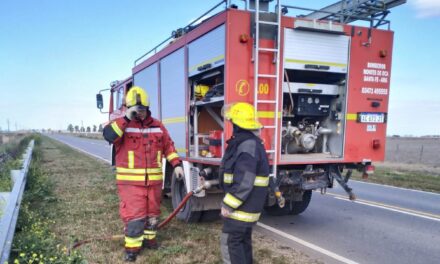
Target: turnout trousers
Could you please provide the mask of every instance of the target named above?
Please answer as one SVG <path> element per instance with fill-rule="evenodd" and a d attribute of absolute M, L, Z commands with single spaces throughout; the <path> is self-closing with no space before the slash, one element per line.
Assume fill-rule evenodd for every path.
<path fill-rule="evenodd" d="M 148 240 L 155 239 L 156 235 L 156 230 L 160 213 L 160 206 L 162 189 L 162 185 L 143 186 L 129 185 L 118 185 L 118 193 L 120 200 L 119 211 L 121 219 L 124 223 L 125 243 L 125 247 L 127 251 L 136 252 L 140 251 L 144 239 Z"/>
<path fill-rule="evenodd" d="M 232 221 L 227 221 L 227 219 L 224 223 L 221 236 L 221 251 L 223 263 L 230 264 L 253 264 L 252 241 L 252 226 L 248 226 L 235 223 Z"/>

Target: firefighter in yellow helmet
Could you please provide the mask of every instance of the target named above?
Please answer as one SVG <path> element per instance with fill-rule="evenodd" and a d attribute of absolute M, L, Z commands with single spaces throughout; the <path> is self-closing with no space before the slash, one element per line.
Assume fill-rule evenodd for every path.
<path fill-rule="evenodd" d="M 116 119 L 104 128 L 103 133 L 105 139 L 110 143 L 114 144 L 116 155 L 115 159 L 116 167 L 116 178 L 120 203 L 120 216 L 125 226 L 125 261 L 134 262 L 142 247 L 157 249 L 156 232 L 160 210 L 161 195 L 163 178 L 162 165 L 162 156 L 174 167 L 174 172 L 177 178 L 183 178 L 183 170 L 180 159 L 168 132 L 161 122 L 151 117 L 150 106 L 148 95 L 142 88 L 135 86 L 128 91 L 125 99 L 127 109 L 125 116 Z"/>
<path fill-rule="evenodd" d="M 252 255 L 252 227 L 259 219 L 266 198 L 269 181 L 269 165 L 265 150 L 262 142 L 255 132 L 262 128 L 262 124 L 257 120 L 254 107 L 248 103 L 240 102 L 226 107 L 224 114 L 226 119 L 232 122 L 233 126 L 233 136 L 227 142 L 228 145 L 221 163 L 220 184 L 222 185 L 225 195 L 221 207 L 221 214 L 224 219 L 221 237 L 221 252 L 224 263 L 243 264 L 253 262 Z"/>

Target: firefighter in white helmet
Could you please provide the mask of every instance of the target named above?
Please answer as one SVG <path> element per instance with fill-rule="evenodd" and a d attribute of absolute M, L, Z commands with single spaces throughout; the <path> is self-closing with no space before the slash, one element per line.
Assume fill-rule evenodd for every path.
<path fill-rule="evenodd" d="M 255 132 L 262 128 L 261 123 L 257 120 L 254 107 L 248 103 L 240 102 L 229 106 L 225 109 L 224 114 L 226 119 L 232 122 L 233 126 L 233 136 L 227 142 L 228 145 L 221 163 L 220 182 L 225 192 L 225 196 L 222 202 L 221 214 L 224 218 L 224 222 L 221 237 L 221 252 L 224 263 L 241 264 L 252 263 L 252 243 L 251 239 L 253 226 L 259 219 L 266 198 L 269 181 L 269 165 L 265 150 L 262 142 Z"/>
<path fill-rule="evenodd" d="M 142 88 L 135 86 L 128 91 L 125 102 L 127 108 L 125 117 L 118 118 L 105 127 L 103 131 L 104 138 L 114 145 L 116 153 L 116 177 L 120 202 L 120 216 L 125 225 L 125 260 L 131 262 L 135 260 L 142 247 L 157 249 L 156 232 L 160 210 L 161 195 L 163 178 L 162 167 L 162 157 L 165 156 L 167 160 L 174 168 L 174 173 L 178 179 L 183 177 L 183 170 L 180 159 L 175 149 L 174 144 L 165 128 L 161 122 L 151 117 L 149 100 L 148 95 Z"/>

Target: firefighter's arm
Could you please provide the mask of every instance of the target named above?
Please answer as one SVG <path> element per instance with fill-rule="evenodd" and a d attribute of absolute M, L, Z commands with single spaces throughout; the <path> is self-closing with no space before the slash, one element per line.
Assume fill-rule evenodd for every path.
<path fill-rule="evenodd" d="M 232 211 L 240 207 L 246 200 L 251 192 L 253 188 L 256 176 L 256 172 L 257 166 L 255 158 L 250 154 L 246 152 L 242 152 L 237 158 L 236 163 L 234 167 L 233 178 L 233 183 L 231 187 L 225 196 L 222 202 L 222 206 L 231 211 Z"/>
<path fill-rule="evenodd" d="M 125 129 L 130 121 L 127 117 L 123 117 L 116 119 L 103 128 L 103 136 L 105 140 L 112 144 L 117 144 L 121 139 L 125 130 Z"/>
<path fill-rule="evenodd" d="M 180 158 L 179 157 L 174 146 L 174 143 L 169 135 L 169 134 L 165 127 L 161 124 L 160 127 L 163 133 L 163 153 L 169 163 L 174 167 L 175 167 L 181 164 Z"/>

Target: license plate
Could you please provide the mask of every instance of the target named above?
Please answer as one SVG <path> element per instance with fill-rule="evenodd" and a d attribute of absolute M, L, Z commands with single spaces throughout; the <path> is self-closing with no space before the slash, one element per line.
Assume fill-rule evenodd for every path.
<path fill-rule="evenodd" d="M 358 122 L 365 123 L 385 123 L 385 113 L 358 113 Z"/>

